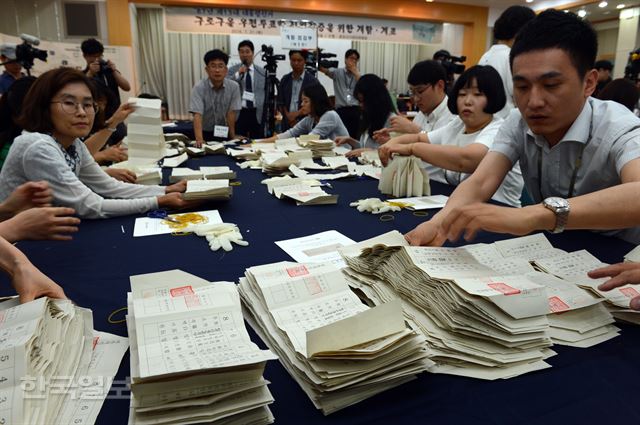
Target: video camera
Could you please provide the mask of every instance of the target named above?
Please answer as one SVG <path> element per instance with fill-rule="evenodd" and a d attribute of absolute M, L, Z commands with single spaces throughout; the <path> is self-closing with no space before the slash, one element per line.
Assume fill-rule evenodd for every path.
<path fill-rule="evenodd" d="M 465 65 L 462 63 L 466 61 L 466 56 L 461 56 L 459 57 L 453 56 L 446 50 L 439 50 L 433 55 L 433 59 L 438 61 L 442 64 L 446 71 L 447 75 L 447 84 L 453 82 L 453 78 L 455 74 L 459 74 L 463 73 L 465 69 Z"/>
<path fill-rule="evenodd" d="M 638 80 L 638 76 L 640 72 L 640 48 L 639 48 L 629 53 L 629 57 L 625 70 L 624 78 L 628 79 L 634 82 Z"/>
<path fill-rule="evenodd" d="M 20 63 L 27 71 L 29 73 L 34 64 L 34 59 L 38 59 L 46 62 L 48 54 L 45 50 L 38 49 L 34 47 L 40 44 L 40 40 L 36 37 L 26 34 L 21 34 L 20 38 L 23 40 L 23 43 L 16 46 L 16 57 L 15 61 Z"/>
<path fill-rule="evenodd" d="M 261 58 L 264 63 L 265 61 L 267 65 L 264 67 L 268 70 L 277 68 L 277 61 L 285 60 L 285 55 L 279 54 L 281 55 L 274 55 L 272 46 L 267 46 L 263 44 L 262 47 L 262 54 Z"/>
<path fill-rule="evenodd" d="M 327 68 L 337 68 L 339 65 L 339 61 L 335 60 L 331 61 L 325 59 L 337 57 L 337 55 L 333 53 L 323 53 L 321 48 L 316 51 L 305 51 L 305 64 L 306 68 L 315 71 L 320 67 Z"/>

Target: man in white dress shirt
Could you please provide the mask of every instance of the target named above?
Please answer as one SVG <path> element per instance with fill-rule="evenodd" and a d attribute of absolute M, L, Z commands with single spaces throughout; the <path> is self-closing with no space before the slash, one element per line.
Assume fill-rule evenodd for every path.
<path fill-rule="evenodd" d="M 517 32 L 528 22 L 536 16 L 534 11 L 527 7 L 523 6 L 511 6 L 504 11 L 496 21 L 493 29 L 494 43 L 491 47 L 481 58 L 478 65 L 489 65 L 495 68 L 500 75 L 503 81 L 507 101 L 505 107 L 495 115 L 501 118 L 506 118 L 514 107 L 513 96 L 513 87 L 512 76 L 509 61 L 509 54 Z"/>

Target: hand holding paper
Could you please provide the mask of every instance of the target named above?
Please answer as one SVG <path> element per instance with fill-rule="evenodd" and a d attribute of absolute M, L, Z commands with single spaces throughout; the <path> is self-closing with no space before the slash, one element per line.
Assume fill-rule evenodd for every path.
<path fill-rule="evenodd" d="M 604 283 L 597 288 L 603 291 L 607 291 L 629 284 L 636 284 L 640 283 L 640 264 L 634 263 L 621 263 L 612 265 L 594 270 L 588 273 L 589 277 L 595 279 L 605 277 L 611 277 Z M 629 307 L 634 310 L 640 310 L 640 295 L 636 295 L 630 302 Z"/>

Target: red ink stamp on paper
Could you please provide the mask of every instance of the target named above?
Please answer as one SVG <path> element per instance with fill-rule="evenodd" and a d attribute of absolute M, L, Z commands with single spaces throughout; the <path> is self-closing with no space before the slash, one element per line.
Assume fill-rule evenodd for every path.
<path fill-rule="evenodd" d="M 549 298 L 549 306 L 551 311 L 555 313 L 569 310 L 570 308 L 567 304 L 558 297 L 554 296 Z"/>
<path fill-rule="evenodd" d="M 505 295 L 514 295 L 519 294 L 522 292 L 520 290 L 512 287 L 502 282 L 494 282 L 492 283 L 488 283 L 488 286 L 493 289 Z"/>
<path fill-rule="evenodd" d="M 172 297 L 184 296 L 188 295 L 192 295 L 195 293 L 190 285 L 189 286 L 185 286 L 173 288 L 170 289 L 170 293 Z"/>
<path fill-rule="evenodd" d="M 639 295 L 640 295 L 640 294 L 635 288 L 629 287 L 625 287 L 627 288 L 621 288 L 619 289 L 622 294 L 629 298 L 633 298 Z"/>
<path fill-rule="evenodd" d="M 305 265 L 301 265 L 285 269 L 290 277 L 296 277 L 308 275 L 309 273 Z"/>

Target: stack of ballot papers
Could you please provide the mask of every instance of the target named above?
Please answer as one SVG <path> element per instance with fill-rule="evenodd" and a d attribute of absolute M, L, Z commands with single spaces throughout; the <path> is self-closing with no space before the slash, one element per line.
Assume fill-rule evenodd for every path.
<path fill-rule="evenodd" d="M 433 196 L 415 197 L 407 198 L 387 199 L 387 202 L 411 210 L 416 211 L 432 209 L 439 209 L 444 208 L 449 198 L 444 195 L 431 195 Z"/>
<path fill-rule="evenodd" d="M 184 153 L 177 155 L 178 156 L 165 157 L 162 163 L 162 167 L 166 167 L 171 168 L 177 167 L 188 160 L 188 155 L 185 151 Z"/>
<path fill-rule="evenodd" d="M 232 188 L 229 184 L 229 180 L 225 179 L 217 179 L 213 180 L 191 180 L 187 181 L 187 188 L 183 196 L 185 200 L 228 200 L 232 194 Z"/>
<path fill-rule="evenodd" d="M 630 309 L 630 302 L 633 297 L 640 296 L 640 287 L 629 284 L 606 291 L 599 290 L 598 286 L 610 278 L 591 279 L 587 276 L 587 272 L 607 265 L 585 250 L 580 250 L 569 253 L 560 253 L 554 256 L 534 259 L 534 265 L 541 270 L 554 275 L 565 281 L 570 282 L 587 290 L 605 301 L 609 311 L 615 318 L 629 323 L 640 324 L 640 312 Z"/>
<path fill-rule="evenodd" d="M 251 147 L 243 147 L 240 149 L 234 149 L 228 148 L 226 149 L 227 155 L 235 159 L 248 160 L 257 160 L 259 157 L 259 152 Z"/>
<path fill-rule="evenodd" d="M 134 103 L 136 107 L 135 111 L 131 113 L 127 119 L 127 135 L 125 139 L 128 147 L 128 160 L 133 164 L 154 164 L 165 156 L 165 139 L 163 133 L 161 117 L 161 100 L 155 99 L 129 98 L 128 103 Z"/>
<path fill-rule="evenodd" d="M 349 268 L 345 270 L 351 285 L 363 292 L 374 305 L 401 298 L 406 318 L 419 328 L 427 338 L 436 365 L 430 371 L 488 379 L 508 378 L 548 367 L 544 360 L 555 353 L 548 348 L 553 343 L 587 348 L 619 335 L 611 316 L 594 297 L 574 284 L 534 269 L 527 258 L 553 256 L 562 251 L 554 249 L 542 234 L 488 244 L 478 244 L 457 248 L 409 247 L 400 232 L 392 232 L 340 250 Z"/>
<path fill-rule="evenodd" d="M 203 146 L 204 151 L 208 154 L 226 154 L 226 148 L 223 142 L 206 142 Z"/>
<path fill-rule="evenodd" d="M 75 306 L 71 301 L 42 298 L 23 304 L 16 298 L 0 303 L 0 360 L 3 369 L 0 387 L 2 406 L 0 413 L 0 423 L 11 424 L 51 424 L 52 420 L 57 424 L 91 424 L 95 422 L 122 359 L 128 347 L 128 342 L 126 338 L 93 331 L 92 311 Z"/>
<path fill-rule="evenodd" d="M 274 401 L 262 376 L 266 361 L 277 358 L 269 351 L 259 349 L 250 339 L 245 327 L 236 285 L 230 282 L 209 282 L 179 270 L 131 276 L 131 291 L 127 297 L 128 310 L 127 326 L 131 342 L 131 403 L 129 425 L 210 423 L 219 424 L 268 424 L 275 420 L 267 406 Z"/>
<path fill-rule="evenodd" d="M 202 171 L 198 170 L 194 170 L 189 168 L 176 167 L 171 170 L 171 174 L 169 178 L 170 183 L 174 183 L 178 182 L 182 180 L 200 180 L 204 178 Z"/>
<path fill-rule="evenodd" d="M 199 148 L 195 146 L 190 146 L 186 148 L 186 153 L 190 156 L 194 157 L 203 156 L 207 153 L 204 147 Z"/>
<path fill-rule="evenodd" d="M 396 156 L 390 160 L 386 167 L 383 168 L 378 188 L 381 193 L 398 197 L 416 197 L 430 195 L 430 190 L 429 177 L 427 171 L 423 168 L 421 160 L 414 156 Z"/>
<path fill-rule="evenodd" d="M 326 415 L 410 380 L 433 364 L 428 360 L 424 337 L 406 326 L 399 301 L 392 302 L 372 308 L 366 307 L 350 289 L 341 271 L 330 264 L 317 263 L 303 264 L 290 261 L 248 268 L 240 282 L 239 289 L 250 324 L 273 351 L 277 353 L 282 364 L 318 408 Z"/>
<path fill-rule="evenodd" d="M 284 152 L 278 151 L 274 151 L 276 152 L 262 153 L 260 157 L 260 163 L 262 167 L 262 171 L 269 176 L 276 176 L 285 174 L 289 174 L 289 167 L 293 164 L 298 165 L 300 162 L 300 157 L 294 155 L 290 155 Z M 308 153 L 310 158 L 310 150 Z"/>
<path fill-rule="evenodd" d="M 128 161 L 124 161 L 113 164 L 108 168 L 126 169 L 136 174 L 136 184 L 151 185 L 160 185 L 162 182 L 162 173 L 161 168 L 147 165 L 135 165 Z"/>
<path fill-rule="evenodd" d="M 263 181 L 267 186 L 268 191 L 279 199 L 288 198 L 293 199 L 297 205 L 308 205 L 331 204 L 336 204 L 338 199 L 338 195 L 329 194 L 322 189 L 319 181 L 313 179 L 299 178 L 291 178 L 287 176 L 287 178 L 274 178 Z"/>
<path fill-rule="evenodd" d="M 369 164 L 373 165 L 377 167 L 382 167 L 382 163 L 377 150 L 364 150 L 358 158 L 358 161 L 362 164 Z"/>
<path fill-rule="evenodd" d="M 319 158 L 329 156 L 334 156 L 335 154 L 333 151 L 336 145 L 332 140 L 326 139 L 320 139 L 320 137 L 316 135 L 305 135 L 298 137 L 298 144 L 302 147 L 311 150 L 314 158 Z"/>
<path fill-rule="evenodd" d="M 201 166 L 200 171 L 205 179 L 209 180 L 218 179 L 234 179 L 237 177 L 235 172 L 231 170 L 228 166 Z"/>

